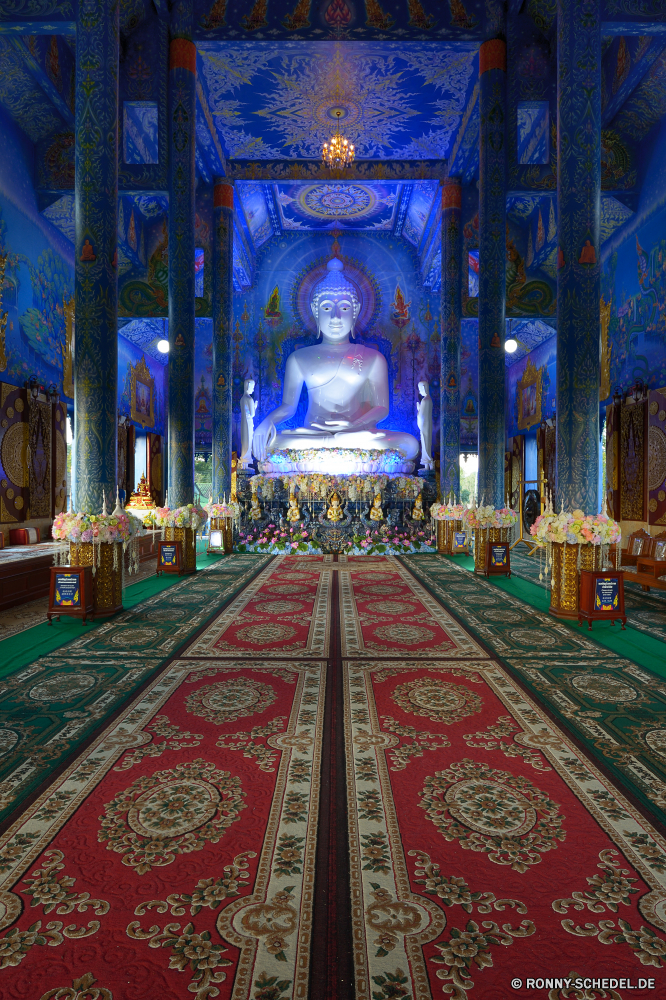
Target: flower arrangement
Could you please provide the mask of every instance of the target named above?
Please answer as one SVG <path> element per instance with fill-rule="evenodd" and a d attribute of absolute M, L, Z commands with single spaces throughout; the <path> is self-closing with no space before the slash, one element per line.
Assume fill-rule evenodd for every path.
<path fill-rule="evenodd" d="M 271 453 L 259 466 L 260 470 L 267 473 L 281 473 L 297 471 L 305 472 L 319 469 L 323 471 L 333 465 L 339 468 L 359 469 L 364 473 L 397 473 L 413 468 L 413 463 L 407 461 L 404 455 L 395 449 L 321 448 L 323 449 L 282 449 Z"/>
<path fill-rule="evenodd" d="M 302 499 L 326 499 L 334 490 L 349 501 L 362 500 L 384 491 L 389 482 L 397 482 L 399 498 L 415 499 L 423 488 L 423 480 L 415 476 L 403 475 L 389 475 L 385 473 L 362 475 L 332 475 L 321 472 L 298 473 L 286 474 L 261 474 L 253 476 L 250 481 L 252 492 L 256 494 L 260 488 L 263 499 L 273 499 L 276 485 L 280 483 L 289 491 L 296 484 Z"/>
<path fill-rule="evenodd" d="M 495 508 L 491 505 L 472 507 L 463 509 L 461 519 L 468 529 L 485 528 L 510 528 L 518 522 L 518 513 L 510 508 L 506 507 L 500 508 Z"/>
<path fill-rule="evenodd" d="M 126 542 L 140 531 L 141 523 L 137 518 L 131 517 L 124 511 L 117 513 L 96 515 L 78 512 L 64 512 L 57 515 L 52 526 L 52 537 L 57 540 L 76 544 L 92 542 L 99 544 L 106 543 Z"/>
<path fill-rule="evenodd" d="M 290 552 L 320 552 L 321 548 L 317 543 L 313 544 L 308 531 L 303 528 L 290 526 L 283 528 L 272 523 L 262 527 L 251 527 L 239 533 L 238 552 L 270 552 L 275 554 Z"/>
<path fill-rule="evenodd" d="M 236 513 L 234 509 L 234 505 L 227 504 L 226 502 L 215 504 L 211 502 L 205 506 L 209 519 L 210 518 L 236 517 Z"/>
<path fill-rule="evenodd" d="M 190 504 L 172 509 L 168 507 L 156 508 L 151 512 L 150 524 L 159 527 L 173 527 L 198 529 L 208 519 L 208 512 L 203 508 L 195 504 Z M 148 517 L 144 521 L 144 525 L 148 523 Z"/>
<path fill-rule="evenodd" d="M 562 512 L 558 514 L 548 510 L 538 517 L 529 530 L 538 547 L 544 547 L 549 544 L 558 543 L 604 545 L 610 545 L 619 541 L 621 537 L 620 525 L 603 513 L 595 515 L 585 515 L 580 509 L 569 513 Z"/>
<path fill-rule="evenodd" d="M 430 508 L 430 517 L 435 520 L 444 521 L 457 521 L 463 519 L 463 515 L 467 508 L 462 504 L 439 504 L 435 503 Z"/>
<path fill-rule="evenodd" d="M 380 554 L 404 554 L 418 552 L 436 552 L 436 543 L 431 533 L 424 528 L 414 533 L 408 533 L 396 527 L 389 527 L 388 532 L 381 533 L 381 529 L 367 529 L 364 535 L 354 535 L 352 546 L 349 550 L 350 554 L 365 554 L 369 555 Z"/>

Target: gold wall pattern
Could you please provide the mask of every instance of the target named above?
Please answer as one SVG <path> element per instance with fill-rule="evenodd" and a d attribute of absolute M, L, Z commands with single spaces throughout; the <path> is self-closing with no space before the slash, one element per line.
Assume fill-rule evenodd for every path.
<path fill-rule="evenodd" d="M 620 457 L 619 461 L 621 480 L 620 516 L 622 520 L 632 520 L 641 521 L 646 519 L 645 486 L 645 424 L 647 412 L 647 402 L 639 402 L 632 405 L 625 404 L 621 406 L 620 431 Z"/>
<path fill-rule="evenodd" d="M 29 398 L 29 483 L 32 517 L 49 518 L 52 514 L 52 419 L 52 404 L 36 399 Z"/>
<path fill-rule="evenodd" d="M 24 521 L 30 517 L 29 496 L 29 429 L 25 417 L 25 406 L 26 390 L 6 383 L 0 383 L 0 463 L 2 467 L 0 479 L 0 521 L 4 523 Z"/>

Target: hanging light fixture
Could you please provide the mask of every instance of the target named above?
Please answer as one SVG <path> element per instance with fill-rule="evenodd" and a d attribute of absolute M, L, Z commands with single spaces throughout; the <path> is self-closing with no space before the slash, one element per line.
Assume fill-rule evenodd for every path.
<path fill-rule="evenodd" d="M 341 170 L 348 166 L 354 161 L 355 153 L 354 145 L 350 143 L 340 132 L 340 119 L 343 113 L 341 109 L 335 108 L 335 113 L 337 120 L 335 133 L 331 138 L 328 143 L 324 143 L 322 151 L 322 158 L 325 164 L 330 168 L 336 170 Z"/>

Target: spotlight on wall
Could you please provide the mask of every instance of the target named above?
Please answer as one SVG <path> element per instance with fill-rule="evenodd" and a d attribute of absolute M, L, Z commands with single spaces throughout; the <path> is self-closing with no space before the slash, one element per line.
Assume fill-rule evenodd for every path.
<path fill-rule="evenodd" d="M 165 339 L 160 339 L 157 344 L 157 348 L 159 352 L 165 354 L 169 352 L 169 341 Z"/>
<path fill-rule="evenodd" d="M 512 354 L 516 351 L 518 347 L 518 343 L 516 339 L 510 336 L 505 342 L 504 346 L 507 353 Z"/>

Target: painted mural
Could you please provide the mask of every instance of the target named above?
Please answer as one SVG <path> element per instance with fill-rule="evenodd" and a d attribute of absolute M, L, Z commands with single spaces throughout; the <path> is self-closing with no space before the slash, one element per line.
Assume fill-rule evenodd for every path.
<path fill-rule="evenodd" d="M 252 290 L 234 296 L 233 316 L 234 410 L 236 414 L 245 378 L 255 379 L 256 423 L 279 404 L 286 359 L 293 350 L 316 343 L 316 326 L 309 308 L 310 291 L 324 273 L 326 262 L 337 252 L 362 295 L 362 303 L 355 334 L 364 343 L 382 353 L 388 362 L 390 385 L 390 413 L 385 426 L 417 434 L 416 409 L 419 379 L 429 380 L 435 405 L 433 424 L 438 430 L 439 418 L 438 407 L 440 365 L 439 298 L 422 285 L 417 252 L 403 239 L 387 234 L 338 232 L 336 237 L 319 233 L 299 234 L 287 233 L 268 244 L 257 262 L 256 280 Z M 297 426 L 303 422 L 308 397 L 304 390 L 297 413 L 286 426 Z M 233 447 L 238 446 L 236 426 Z"/>
<path fill-rule="evenodd" d="M 507 438 L 533 431 L 541 422 L 554 416 L 556 408 L 556 338 L 553 336 L 534 348 L 524 357 L 507 367 L 506 372 L 507 426 Z"/>
<path fill-rule="evenodd" d="M 62 392 L 63 353 L 66 349 L 65 305 L 73 298 L 74 286 L 73 255 L 71 245 L 51 222 L 40 215 L 32 182 L 32 147 L 0 109 L 0 130 L 4 136 L 0 148 L 0 252 L 8 254 L 3 290 L 3 308 L 8 314 L 4 350 L 6 365 L 2 373 L 2 381 L 20 385 L 33 376 L 42 384 L 55 386 Z"/>
<path fill-rule="evenodd" d="M 461 124 L 469 93 L 474 89 L 477 44 L 452 47 L 434 42 L 427 46 L 412 42 L 356 42 L 353 48 L 334 42 L 257 42 L 249 47 L 241 41 L 224 44 L 200 42 L 201 87 L 226 157 L 255 160 L 301 158 L 320 158 L 322 144 L 330 139 L 338 121 L 347 139 L 355 145 L 357 158 L 438 159 L 445 158 Z"/>

